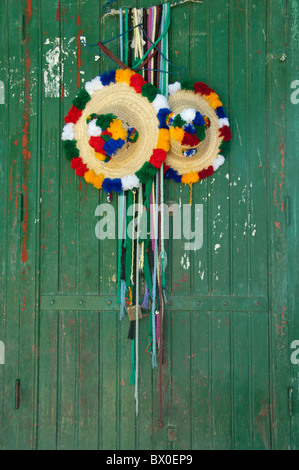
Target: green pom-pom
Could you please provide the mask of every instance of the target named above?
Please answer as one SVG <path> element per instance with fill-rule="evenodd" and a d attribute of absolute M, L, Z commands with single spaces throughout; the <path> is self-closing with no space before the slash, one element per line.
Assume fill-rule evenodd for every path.
<path fill-rule="evenodd" d="M 105 114 L 99 115 L 98 119 L 97 117 L 96 125 L 100 127 L 101 129 L 106 130 L 110 125 L 113 120 L 113 119 L 117 119 L 117 118 L 114 114 L 110 113 L 109 114 Z"/>
<path fill-rule="evenodd" d="M 99 116 L 95 113 L 90 114 L 87 118 L 86 121 L 87 124 L 98 117 Z"/>
<path fill-rule="evenodd" d="M 186 123 L 182 118 L 180 114 L 179 114 L 177 115 L 176 115 L 173 121 L 173 126 L 176 127 L 182 128 Z"/>
<path fill-rule="evenodd" d="M 194 82 L 191 80 L 183 80 L 181 83 L 181 88 L 184 90 L 189 90 L 194 91 Z"/>
<path fill-rule="evenodd" d="M 194 126 L 196 130 L 196 134 L 200 141 L 203 141 L 205 138 L 205 127 L 203 126 Z"/>
<path fill-rule="evenodd" d="M 230 141 L 222 141 L 222 142 L 219 148 L 220 152 L 220 154 L 224 156 L 225 158 L 228 154 L 230 149 Z"/>
<path fill-rule="evenodd" d="M 138 177 L 140 182 L 145 184 L 149 181 L 153 179 L 157 172 L 157 168 L 156 168 L 151 164 L 149 162 L 145 162 L 141 168 L 140 170 L 139 170 L 135 173 L 137 177 Z"/>
<path fill-rule="evenodd" d="M 79 157 L 79 151 L 77 147 L 76 146 L 76 141 L 74 140 L 67 140 L 63 142 L 64 149 L 66 158 L 69 160 L 73 159 L 71 158 L 75 158 Z"/>
<path fill-rule="evenodd" d="M 102 133 L 101 138 L 106 142 L 108 142 L 111 138 L 111 136 L 109 135 L 103 135 Z"/>
<path fill-rule="evenodd" d="M 153 85 L 149 83 L 145 83 L 142 88 L 141 92 L 142 96 L 146 97 L 149 101 L 149 102 L 153 102 L 157 95 L 157 94 L 161 92 Z"/>
<path fill-rule="evenodd" d="M 91 98 L 88 92 L 84 89 L 80 91 L 78 95 L 72 102 L 73 105 L 77 108 L 83 111 L 87 103 Z"/>

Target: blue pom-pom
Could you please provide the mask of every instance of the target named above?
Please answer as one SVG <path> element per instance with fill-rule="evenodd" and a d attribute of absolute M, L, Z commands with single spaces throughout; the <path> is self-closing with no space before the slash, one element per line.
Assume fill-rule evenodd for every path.
<path fill-rule="evenodd" d="M 108 142 L 107 140 L 103 146 L 106 155 L 112 156 L 116 155 L 118 149 L 122 148 L 122 147 L 125 143 L 125 141 L 121 139 L 113 140 L 115 139 L 110 139 Z"/>
<path fill-rule="evenodd" d="M 204 118 L 203 117 L 201 113 L 197 111 L 196 114 L 194 121 L 193 119 L 193 124 L 199 126 L 204 126 L 205 124 Z"/>
<path fill-rule="evenodd" d="M 192 125 L 191 123 L 188 124 L 184 126 L 184 131 L 190 134 L 196 134 L 196 130 Z"/>
<path fill-rule="evenodd" d="M 105 178 L 102 184 L 102 188 L 105 192 L 110 193 L 113 191 L 116 192 L 120 194 L 122 190 L 122 184 L 121 179 L 117 178 L 115 179 Z"/>
<path fill-rule="evenodd" d="M 119 195 L 122 191 L 122 183 L 121 179 L 117 178 L 112 180 L 112 184 L 111 186 L 113 191 L 119 193 Z"/>
<path fill-rule="evenodd" d="M 115 83 L 115 70 L 111 70 L 109 73 L 105 72 L 101 75 L 101 81 L 104 86 L 108 86 L 111 83 Z"/>
<path fill-rule="evenodd" d="M 174 179 L 175 182 L 181 182 L 182 175 L 179 175 L 177 171 L 176 171 L 171 168 L 169 168 L 165 173 L 165 178 L 168 179 Z"/>
<path fill-rule="evenodd" d="M 111 188 L 112 186 L 112 180 L 109 178 L 105 178 L 102 184 L 102 189 L 108 193 L 109 193 L 113 190 Z"/>
<path fill-rule="evenodd" d="M 219 119 L 225 118 L 227 117 L 226 115 L 223 107 L 220 107 L 216 108 L 216 113 Z"/>
<path fill-rule="evenodd" d="M 158 113 L 157 115 L 159 122 L 159 129 L 164 128 L 168 129 L 169 126 L 167 125 L 166 120 L 167 116 L 171 113 L 170 109 L 165 108 L 161 108 Z"/>

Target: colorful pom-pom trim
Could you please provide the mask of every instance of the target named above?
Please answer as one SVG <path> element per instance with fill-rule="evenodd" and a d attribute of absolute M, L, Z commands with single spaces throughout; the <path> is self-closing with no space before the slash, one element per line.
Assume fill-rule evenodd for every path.
<path fill-rule="evenodd" d="M 166 179 L 172 179 L 176 182 L 179 182 L 190 185 L 198 181 L 206 178 L 210 176 L 225 162 L 225 158 L 229 151 L 231 137 L 232 138 L 229 121 L 224 110 L 223 105 L 215 91 L 203 82 L 193 82 L 189 80 L 185 80 L 180 83 L 179 82 L 169 85 L 169 94 L 173 95 L 181 90 L 186 90 L 198 93 L 203 97 L 214 110 L 218 118 L 219 136 L 222 140 L 219 146 L 219 151 L 218 156 L 213 159 L 213 164 L 198 172 L 191 172 L 181 175 L 175 170 L 170 167 L 165 165 L 165 169 L 164 175 Z M 195 139 L 191 136 L 199 137 L 199 141 L 203 140 L 205 129 L 210 126 L 210 122 L 207 116 L 203 116 L 198 112 L 196 112 L 196 118 L 199 122 L 193 121 L 192 123 L 196 130 L 195 135 L 193 129 L 188 127 L 188 125 L 182 117 L 182 113 L 175 116 L 173 113 L 165 117 L 165 121 L 170 127 L 171 137 L 175 140 L 181 142 L 182 146 L 186 145 L 190 148 L 182 148 L 182 155 L 186 157 L 194 156 L 197 152 L 193 153 L 194 149 L 190 147 L 196 146 Z M 199 134 L 199 132 L 203 132 L 201 140 Z M 204 123 L 200 120 L 204 118 Z M 199 124 L 201 129 L 197 128 Z"/>
<path fill-rule="evenodd" d="M 166 117 L 171 113 L 166 99 L 157 88 L 145 81 L 142 76 L 129 69 L 106 72 L 86 83 L 84 88 L 72 102 L 72 106 L 65 118 L 65 124 L 62 135 L 63 144 L 66 156 L 71 162 L 71 167 L 75 170 L 77 175 L 84 177 L 85 181 L 98 189 L 102 189 L 108 193 L 114 191 L 118 193 L 138 187 L 140 182 L 145 183 L 153 178 L 165 159 L 170 146 L 170 139 L 169 128 L 166 122 Z M 127 175 L 121 178 L 109 179 L 103 174 L 96 174 L 94 170 L 88 168 L 83 162 L 79 155 L 73 127 L 79 120 L 86 105 L 94 92 L 117 82 L 125 83 L 146 98 L 156 111 L 160 129 L 156 145 L 149 160 L 144 163 L 141 168 L 132 175 Z M 95 157 L 102 162 L 108 161 L 124 144 L 125 140 L 131 143 L 138 141 L 138 130 L 134 128 L 129 128 L 125 136 L 121 121 L 114 115 L 103 118 L 94 113 L 87 118 L 88 131 L 90 137 L 89 142 L 95 151 Z"/>

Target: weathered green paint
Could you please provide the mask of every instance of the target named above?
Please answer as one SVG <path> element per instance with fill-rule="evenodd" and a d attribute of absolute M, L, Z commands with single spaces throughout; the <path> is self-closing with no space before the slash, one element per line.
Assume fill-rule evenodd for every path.
<path fill-rule="evenodd" d="M 198 4 L 184 4 L 172 9 L 170 40 L 171 61 L 177 66 L 185 66 L 190 79 L 206 81 L 218 92 L 229 114 L 233 133 L 231 153 L 225 164 L 213 177 L 193 186 L 193 203 L 204 204 L 204 245 L 198 252 L 184 252 L 184 240 L 169 240 L 166 244 L 168 259 L 167 275 L 168 295 L 166 330 L 166 361 L 163 368 L 164 428 L 158 428 L 158 400 L 157 371 L 152 372 L 150 356 L 146 353 L 147 321 L 141 322 L 140 367 L 140 415 L 135 417 L 134 391 L 130 383 L 131 345 L 127 338 L 128 320 L 119 323 L 116 298 L 117 243 L 107 240 L 99 243 L 94 234 L 96 206 L 107 197 L 77 178 L 63 157 L 60 137 L 63 118 L 83 81 L 114 65 L 109 60 L 95 61 L 92 53 L 80 46 L 80 35 L 92 44 L 119 34 L 118 18 L 109 16 L 102 19 L 102 3 L 95 0 L 19 0 L 3 0 L 0 23 L 0 79 L 5 85 L 5 104 L 0 104 L 0 121 L 2 132 L 0 139 L 0 264 L 0 340 L 5 342 L 6 364 L 0 366 L 0 449 L 299 449 L 298 367 L 290 362 L 290 343 L 299 338 L 299 327 L 295 301 L 298 296 L 298 267 L 297 204 L 299 107 L 290 102 L 292 80 L 299 80 L 298 60 L 299 14 L 297 0 L 206 0 Z M 189 204 L 189 189 L 167 181 L 166 200 Z M 50 76 L 49 53 L 56 47 L 61 59 Z M 15 410 L 14 386 L 17 378 L 21 381 L 21 409 Z M 114 2 L 113 8 L 152 5 L 152 0 L 143 0 L 136 3 Z M 289 416 L 288 388 L 293 387 L 293 418 Z M 20 220 L 20 193 L 23 197 L 23 220 Z M 176 430 L 177 436 L 171 441 L 167 428 Z M 119 54 L 116 40 L 111 46 L 113 53 Z"/>

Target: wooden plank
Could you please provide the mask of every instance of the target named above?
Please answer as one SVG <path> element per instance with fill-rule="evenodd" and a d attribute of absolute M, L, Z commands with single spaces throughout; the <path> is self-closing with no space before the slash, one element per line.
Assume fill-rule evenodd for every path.
<path fill-rule="evenodd" d="M 120 372 L 119 404 L 120 407 L 119 416 L 120 421 L 119 426 L 119 448 L 123 450 L 131 450 L 136 448 L 135 424 L 136 426 L 135 416 L 134 386 L 130 384 L 131 360 L 131 341 L 128 337 L 129 325 L 129 321 L 127 317 L 120 323 L 120 347 L 119 351 L 120 359 L 120 363 L 119 368 Z"/>
<path fill-rule="evenodd" d="M 209 219 L 208 223 L 211 225 L 210 242 L 210 258 L 209 273 L 211 285 L 210 287 L 213 294 L 221 295 L 230 293 L 230 278 L 231 274 L 230 257 L 229 226 L 229 182 L 225 177 L 227 166 L 223 167 L 208 180 L 208 190 L 211 195 L 209 202 Z M 209 33 L 209 43 L 208 72 L 207 76 L 209 86 L 217 92 L 226 111 L 229 103 L 228 98 L 228 80 L 229 76 L 228 71 L 228 4 L 226 0 L 213 0 L 209 2 L 209 8 L 208 17 L 210 22 Z M 221 63 L 221 73 L 218 72 Z"/>
<path fill-rule="evenodd" d="M 209 45 L 208 38 L 210 24 L 208 18 L 208 2 L 202 2 L 202 3 L 190 5 L 190 56 L 189 75 L 191 80 L 207 82 L 208 50 Z M 203 204 L 203 247 L 195 252 L 193 257 L 192 270 L 193 284 L 192 288 L 194 293 L 202 295 L 207 295 L 209 291 L 208 272 L 209 271 L 208 260 L 210 249 L 210 234 L 211 228 L 209 222 L 209 206 L 208 201 L 212 195 L 208 190 L 208 179 L 205 179 L 193 186 L 193 204 Z"/>
<path fill-rule="evenodd" d="M 78 316 L 77 312 L 62 312 L 59 312 L 59 331 L 58 336 L 59 340 L 58 347 L 58 375 L 57 430 L 57 450 L 76 450 L 78 443 L 78 375 L 79 333 Z"/>
<path fill-rule="evenodd" d="M 0 233 L 1 239 L 6 243 L 1 243 L 0 250 L 0 301 L 1 305 L 0 316 L 0 341 L 2 341 L 5 348 L 6 340 L 6 330 L 5 323 L 7 298 L 6 300 L 7 277 L 5 246 L 8 247 L 8 232 L 7 228 L 9 191 L 8 188 L 9 162 L 4 158 L 8 153 L 8 85 L 8 43 L 7 32 L 5 29 L 4 21 L 6 20 L 8 12 L 7 5 L 7 0 L 3 4 L 2 14 L 0 20 L 0 73 L 1 85 L 0 123 L 2 131 L 0 139 L 0 196 L 2 203 L 0 209 Z M 3 444 L 4 432 L 3 428 L 4 420 L 4 401 L 5 379 L 5 369 L 4 364 L 0 364 L 0 421 L 1 425 L 0 436 L 0 449 L 3 450 Z"/>
<path fill-rule="evenodd" d="M 233 138 L 231 146 L 231 152 L 229 158 L 229 165 L 226 172 L 226 176 L 229 182 L 230 222 L 231 266 L 231 292 L 245 295 L 248 293 L 249 275 L 250 266 L 249 261 L 248 244 L 251 236 L 248 225 L 251 223 L 250 192 L 248 177 L 248 168 L 251 155 L 250 117 L 248 115 L 251 109 L 251 82 L 248 77 L 251 63 L 248 35 L 248 28 L 249 18 L 245 0 L 238 2 L 230 1 L 229 32 L 230 37 L 229 62 L 230 96 L 230 110 L 229 115 Z"/>
<path fill-rule="evenodd" d="M 56 450 L 57 436 L 57 412 L 58 372 L 58 345 L 60 340 L 59 336 L 58 321 L 58 311 L 48 311 L 40 318 L 40 361 L 38 383 L 39 387 L 38 420 L 38 427 L 37 450 Z"/>
<path fill-rule="evenodd" d="M 287 255 L 286 220 L 281 208 L 285 200 L 286 192 L 284 163 L 287 157 L 286 140 L 285 104 L 286 100 L 285 81 L 286 63 L 281 58 L 285 50 L 284 19 L 286 12 L 286 4 L 285 0 L 280 0 L 274 3 L 268 2 L 267 19 L 268 27 L 267 38 L 267 101 L 268 105 L 267 120 L 267 146 L 269 175 L 268 196 L 269 206 L 268 239 L 269 247 L 269 273 L 271 273 L 269 288 L 270 300 L 270 315 L 271 373 L 270 387 L 271 391 L 271 422 L 273 427 L 272 442 L 272 449 L 287 449 L 290 441 L 290 422 L 287 399 L 290 380 L 289 330 L 287 304 L 288 290 L 285 266 L 285 260 Z"/>
<path fill-rule="evenodd" d="M 248 109 L 248 124 L 250 135 L 250 143 L 248 157 L 248 171 L 247 188 L 250 192 L 250 206 L 248 211 L 251 217 L 248 223 L 249 250 L 250 264 L 249 295 L 264 295 L 268 292 L 267 273 L 268 266 L 266 246 L 267 242 L 267 190 L 266 186 L 267 180 L 266 117 L 266 50 L 266 4 L 260 6 L 257 1 L 248 11 L 248 23 L 249 27 L 248 36 L 250 50 L 248 52 L 251 58 L 248 73 L 248 96 L 247 100 L 251 103 Z M 255 88 L 255 83 L 259 83 L 259 87 Z M 254 102 L 250 99 L 254 94 Z"/>
<path fill-rule="evenodd" d="M 210 373 L 210 348 L 209 337 L 210 313 L 204 313 L 194 312 L 191 321 L 191 376 L 192 380 L 191 384 L 192 414 L 192 449 L 198 449 L 209 450 L 211 446 L 210 408 L 211 404 L 210 389 L 211 378 Z"/>
<path fill-rule="evenodd" d="M 253 450 L 268 449 L 272 449 L 271 430 L 271 399 L 270 397 L 271 391 L 269 387 L 269 338 L 266 334 L 268 325 L 268 315 L 266 314 L 257 317 L 251 315 L 251 345 L 252 367 L 251 371 L 252 389 L 251 405 L 253 428 Z"/>
<path fill-rule="evenodd" d="M 118 406 L 117 398 L 118 398 L 117 361 L 117 356 L 119 352 L 119 344 L 116 325 L 118 321 L 118 314 L 116 318 L 115 313 L 109 312 L 100 316 L 100 375 L 101 397 L 100 405 L 101 421 L 101 434 L 100 449 L 105 450 L 113 450 L 117 449 L 117 436 Z"/>
<path fill-rule="evenodd" d="M 99 418 L 101 411 L 99 405 L 99 395 L 98 391 L 99 373 L 99 360 L 98 356 L 99 350 L 99 316 L 98 312 L 82 312 L 79 316 L 79 354 L 78 399 L 78 450 L 97 450 L 99 439 Z"/>
<path fill-rule="evenodd" d="M 211 319 L 211 340 L 210 344 L 211 352 L 211 383 L 212 431 L 212 448 L 218 450 L 232 449 L 231 417 L 232 413 L 231 404 L 231 322 L 230 314 L 226 312 L 213 312 Z"/>
<path fill-rule="evenodd" d="M 298 56 L 298 3 L 293 0 L 288 3 L 289 34 L 286 40 L 289 63 L 286 73 L 286 119 L 289 124 L 286 130 L 288 156 L 285 167 L 287 178 L 286 183 L 289 196 L 289 201 L 287 198 L 283 207 L 287 226 L 288 238 L 288 256 L 287 260 L 288 268 L 288 297 L 290 317 L 290 339 L 291 343 L 299 338 L 299 322 L 297 309 L 298 289 L 298 281 L 299 275 L 298 270 L 297 253 L 299 252 L 297 231 L 298 207 L 297 183 L 299 176 L 299 170 L 297 160 L 297 156 L 299 153 L 299 144 L 297 138 L 299 131 L 298 83 L 294 90 L 294 80 L 298 80 L 299 75 Z M 294 405 L 298 410 L 299 391 L 298 387 L 299 379 L 299 369 L 298 364 L 292 364 L 291 376 L 292 378 L 290 385 L 293 389 L 294 393 Z M 291 449 L 299 449 L 299 414 L 295 412 L 291 422 L 292 429 L 291 442 Z M 292 95 L 296 91 L 295 99 Z M 291 91 L 291 99 L 288 98 Z M 293 348 L 290 352 L 294 352 Z"/>
<path fill-rule="evenodd" d="M 184 66 L 188 71 L 190 63 L 190 58 L 189 35 L 190 34 L 189 25 L 190 18 L 189 13 L 189 4 L 184 4 L 171 9 L 171 20 L 169 34 L 169 54 L 171 63 L 178 67 Z M 192 255 L 190 251 L 185 250 L 184 245 L 186 241 L 183 236 L 183 220 L 181 220 L 181 229 L 182 235 L 180 239 L 173 239 L 167 248 L 169 254 L 168 259 L 171 259 L 171 283 L 168 284 L 169 291 L 174 293 L 187 294 L 191 292 L 191 272 L 190 268 Z M 182 210 L 183 205 L 189 203 L 189 186 L 179 184 L 172 182 L 167 183 L 165 191 L 166 200 L 177 202 Z M 175 43 L 175 47 L 170 46 Z"/>
<path fill-rule="evenodd" d="M 177 426 L 179 434 L 178 440 L 173 442 L 173 450 L 186 450 L 191 449 L 192 445 L 191 438 L 191 400 L 190 387 L 191 365 L 190 336 L 190 320 L 191 312 L 182 313 L 177 312 L 172 314 L 172 334 L 170 338 L 173 344 L 171 362 L 171 380 L 172 400 L 170 414 L 171 424 Z M 180 347 L 176 347 L 176 344 L 180 344 Z"/>
<path fill-rule="evenodd" d="M 60 1 L 42 3 L 40 16 L 42 35 L 42 45 L 41 52 L 43 72 L 43 102 L 41 112 L 42 151 L 41 174 L 41 214 L 40 218 L 41 238 L 40 254 L 41 258 L 41 294 L 53 294 L 58 292 L 59 280 L 58 266 L 59 258 L 60 223 L 60 213 L 59 209 L 60 197 L 60 166 L 67 163 L 61 152 L 61 131 L 63 124 L 60 112 L 60 100 L 65 100 L 61 82 L 62 70 L 62 62 L 65 58 L 61 42 L 61 18 L 62 12 L 60 6 Z"/>
<path fill-rule="evenodd" d="M 252 405 L 252 385 L 251 330 L 251 316 L 246 312 L 234 312 L 232 316 L 231 332 L 232 362 L 232 432 L 233 444 L 232 446 L 234 450 L 249 450 L 253 448 L 253 444 L 252 440 L 253 430 L 252 415 L 251 411 Z"/>
<path fill-rule="evenodd" d="M 78 235 L 79 225 L 78 208 L 80 177 L 76 176 L 75 172 L 70 166 L 66 159 L 62 156 L 61 162 L 60 175 L 60 236 L 59 245 L 60 249 L 59 256 L 59 288 L 60 292 L 74 293 L 79 291 L 79 268 L 80 264 L 79 255 L 79 233 Z M 80 23 L 79 4 L 78 0 L 72 0 L 71 2 L 61 1 L 60 8 L 63 13 L 61 16 L 61 29 L 62 45 L 63 49 L 68 51 L 63 60 L 64 67 L 63 72 L 62 85 L 65 91 L 65 98 L 61 104 L 61 123 L 71 106 L 72 101 L 77 95 L 81 87 L 81 51 L 80 38 L 82 27 Z"/>

